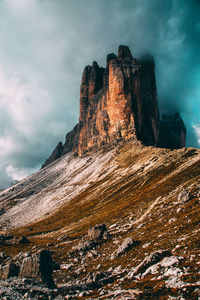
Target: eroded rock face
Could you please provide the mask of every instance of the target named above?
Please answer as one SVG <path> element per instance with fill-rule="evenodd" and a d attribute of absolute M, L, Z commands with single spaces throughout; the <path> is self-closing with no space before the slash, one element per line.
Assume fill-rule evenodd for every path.
<path fill-rule="evenodd" d="M 186 143 L 186 129 L 183 121 L 181 118 L 179 113 L 175 113 L 173 114 L 163 115 L 159 125 L 159 133 L 158 146 L 162 148 L 178 149 L 184 147 Z"/>
<path fill-rule="evenodd" d="M 0 279 L 6 280 L 7 279 L 13 277 L 18 276 L 19 272 L 19 266 L 11 262 L 8 263 L 4 266 L 0 266 Z"/>
<path fill-rule="evenodd" d="M 155 68 L 153 59 L 145 59 L 140 61 L 132 57 L 132 54 L 127 46 L 119 46 L 118 57 L 113 54 L 109 54 L 107 58 L 107 65 L 104 71 L 95 64 L 95 69 L 93 63 L 92 67 L 86 67 L 83 73 L 81 88 L 80 105 L 80 129 L 78 146 L 74 144 L 74 151 L 81 155 L 93 149 L 98 149 L 108 145 L 114 146 L 121 140 L 127 140 L 132 138 L 140 140 L 147 145 L 155 145 L 158 137 L 158 126 L 159 116 L 156 92 L 155 74 L 154 70 Z"/>
<path fill-rule="evenodd" d="M 53 265 L 51 255 L 49 251 L 47 250 L 41 250 L 41 251 L 29 257 L 24 258 L 20 268 L 19 277 L 35 278 L 42 281 L 44 283 L 50 288 L 54 288 L 55 284 L 52 277 L 53 267 Z"/>
<path fill-rule="evenodd" d="M 139 60 L 133 57 L 128 46 L 119 45 L 118 56 L 112 53 L 107 55 L 106 65 L 105 69 L 101 67 L 94 61 L 92 66 L 86 66 L 83 71 L 80 90 L 80 111 L 79 122 L 72 131 L 67 134 L 64 145 L 60 142 L 50 157 L 43 166 L 45 166 L 54 160 L 71 151 L 80 156 L 88 152 L 103 148 L 108 149 L 115 146 L 121 141 L 132 139 L 140 141 L 145 145 L 159 145 L 169 144 L 165 140 L 165 134 L 169 127 L 161 121 L 160 126 L 160 138 L 158 142 L 159 124 L 159 112 L 157 99 L 154 58 L 148 55 Z M 175 143 L 174 148 L 182 147 L 185 138 L 183 125 L 179 122 L 178 133 L 173 125 L 173 131 L 171 144 Z M 178 124 L 177 119 L 174 123 Z M 176 132 L 176 138 L 173 137 Z"/>
<path fill-rule="evenodd" d="M 63 147 L 62 142 L 59 142 L 54 150 L 50 156 L 45 162 L 42 166 L 42 168 L 51 163 L 57 159 L 60 158 L 63 151 Z"/>

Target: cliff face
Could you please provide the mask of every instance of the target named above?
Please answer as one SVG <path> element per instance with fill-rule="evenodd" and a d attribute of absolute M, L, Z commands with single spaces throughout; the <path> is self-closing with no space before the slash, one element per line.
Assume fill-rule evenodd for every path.
<path fill-rule="evenodd" d="M 78 145 L 74 145 L 74 151 L 81 155 L 90 150 L 103 147 L 107 145 L 114 145 L 121 140 L 126 140 L 133 138 L 140 140 L 146 145 L 155 145 L 158 138 L 158 125 L 159 117 L 156 90 L 154 63 L 152 58 L 145 59 L 141 61 L 134 59 L 128 47 L 124 46 L 119 46 L 118 58 L 113 54 L 107 55 L 107 64 L 106 69 L 99 68 L 95 61 L 91 67 L 87 66 L 84 70 L 82 80 L 80 94 L 80 116 L 79 123 L 80 129 Z"/>
<path fill-rule="evenodd" d="M 95 60 L 91 66 L 86 66 L 83 72 L 82 77 L 80 91 L 80 111 L 79 122 L 70 133 L 67 134 L 64 146 L 59 144 L 50 157 L 43 166 L 48 164 L 59 157 L 71 151 L 80 156 L 88 152 L 96 149 L 107 148 L 114 146 L 120 141 L 132 139 L 139 140 L 145 145 L 157 145 L 159 136 L 159 112 L 157 98 L 154 59 L 150 56 L 146 56 L 140 60 L 133 58 L 128 46 L 119 46 L 118 56 L 112 53 L 107 55 L 106 68 L 99 67 Z"/>
<path fill-rule="evenodd" d="M 158 146 L 162 148 L 178 149 L 184 147 L 186 142 L 186 129 L 184 123 L 179 114 L 180 113 L 175 113 L 173 114 L 163 115 L 160 122 L 159 127 L 159 133 Z"/>

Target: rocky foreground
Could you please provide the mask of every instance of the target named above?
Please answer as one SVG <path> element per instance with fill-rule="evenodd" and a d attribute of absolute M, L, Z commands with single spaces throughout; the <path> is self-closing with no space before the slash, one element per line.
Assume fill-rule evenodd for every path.
<path fill-rule="evenodd" d="M 200 252 L 199 226 L 200 214 L 200 153 L 198 149 L 186 148 L 173 151 L 151 147 L 145 147 L 132 140 L 108 152 L 101 152 L 82 158 L 68 154 L 30 177 L 1 193 L 0 198 L 3 210 L 1 216 L 0 254 L 1 299 L 168 299 L 198 299 L 200 295 Z"/>
<path fill-rule="evenodd" d="M 98 260 L 101 256 L 105 256 L 105 253 L 101 253 L 99 249 L 103 243 L 105 243 L 112 238 L 104 224 L 90 229 L 87 236 L 83 238 L 68 256 L 67 263 L 60 265 L 51 259 L 51 252 L 44 250 L 33 250 L 37 253 L 21 253 L 11 259 L 1 252 L 1 258 L 4 262 L 4 266 L 1 266 L 0 275 L 4 280 L 1 284 L 0 294 L 3 299 L 107 299 L 151 299 L 163 297 L 161 299 L 197 299 L 200 295 L 200 282 L 197 275 L 195 282 L 194 275 L 195 268 L 190 266 L 192 261 L 195 261 L 199 257 L 193 254 L 186 258 L 185 253 L 181 256 L 177 255 L 177 251 L 181 246 L 177 245 L 173 251 L 165 250 L 158 250 L 148 255 L 136 266 L 131 268 L 131 262 L 125 267 L 120 264 L 116 267 L 111 266 L 107 269 L 99 263 L 94 270 L 87 273 L 88 260 Z M 127 257 L 128 252 L 136 252 L 138 246 L 143 242 L 134 240 L 130 236 L 122 241 L 114 239 L 118 247 L 109 257 L 110 261 L 120 257 Z M 62 277 L 65 283 L 55 285 L 52 275 L 53 272 Z M 145 243 L 142 248 L 144 249 L 149 246 Z M 77 280 L 73 273 L 81 277 Z M 116 224 L 110 228 L 116 230 Z M 158 286 L 156 291 L 154 285 Z M 24 243 L 29 241 L 24 239 Z M 148 281 L 148 286 L 144 286 Z M 198 271 L 199 263 L 196 269 Z M 190 277 L 190 281 L 186 280 Z"/>

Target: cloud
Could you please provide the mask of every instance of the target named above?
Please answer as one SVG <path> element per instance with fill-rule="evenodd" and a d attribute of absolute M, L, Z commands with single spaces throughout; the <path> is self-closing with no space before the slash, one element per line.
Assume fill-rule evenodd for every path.
<path fill-rule="evenodd" d="M 161 112 L 172 110 L 179 110 L 186 124 L 188 133 L 188 146 L 199 146 L 195 127 L 199 123 L 200 101 L 200 79 L 199 75 L 200 65 L 199 55 L 200 51 L 200 46 L 198 42 L 200 30 L 200 23 L 199 19 L 200 7 L 199 1 L 195 0 L 125 0 L 75 0 L 6 0 L 0 2 L 0 150 L 0 187 L 8 185 L 12 178 L 19 179 L 37 169 L 49 155 L 59 140 L 63 140 L 65 135 L 77 122 L 79 111 L 79 89 L 82 71 L 85 65 L 91 64 L 94 59 L 104 66 L 107 52 L 116 52 L 119 44 L 127 44 L 136 58 L 145 52 L 151 52 L 155 56 L 158 93 Z"/>

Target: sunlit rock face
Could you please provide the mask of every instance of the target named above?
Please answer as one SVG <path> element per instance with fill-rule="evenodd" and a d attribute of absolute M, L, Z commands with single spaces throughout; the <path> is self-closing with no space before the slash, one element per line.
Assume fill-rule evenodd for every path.
<path fill-rule="evenodd" d="M 106 69 L 100 68 L 95 61 L 90 68 L 90 66 L 85 67 L 82 78 L 80 94 L 80 114 L 79 123 L 80 129 L 78 145 L 74 145 L 73 150 L 81 155 L 93 149 L 101 148 L 107 145 L 115 145 L 121 140 L 127 140 L 131 138 L 139 140 L 146 145 L 156 145 L 158 137 L 158 126 L 159 116 L 156 91 L 155 72 L 154 60 L 149 56 L 140 61 L 132 57 L 132 54 L 127 46 L 119 46 L 118 57 L 112 53 L 107 56 L 107 64 Z"/>
<path fill-rule="evenodd" d="M 118 56 L 110 53 L 107 57 L 107 62 L 106 69 L 100 68 L 95 61 L 91 66 L 86 66 L 83 72 L 80 93 L 80 104 L 79 133 L 78 143 L 73 144 L 72 150 L 80 155 L 92 150 L 104 147 L 108 145 L 115 145 L 121 140 L 127 140 L 131 138 L 139 140 L 146 145 L 156 145 L 158 137 L 158 126 L 159 116 L 156 91 L 155 72 L 155 68 L 153 59 L 149 57 L 141 61 L 133 58 L 128 46 L 119 46 Z"/>
<path fill-rule="evenodd" d="M 95 60 L 91 66 L 86 66 L 83 71 L 80 90 L 80 111 L 79 122 L 72 131 L 67 134 L 64 145 L 60 145 L 58 149 L 52 153 L 50 157 L 43 166 L 47 165 L 55 159 L 71 151 L 80 156 L 92 151 L 99 149 L 107 149 L 116 145 L 121 141 L 132 139 L 138 140 L 145 145 L 151 145 L 156 146 L 161 143 L 164 145 L 163 141 L 164 137 L 159 138 L 159 111 L 157 99 L 155 72 L 155 66 L 153 58 L 149 55 L 144 57 L 140 60 L 132 57 L 129 47 L 120 45 L 118 51 L 118 56 L 112 53 L 107 55 L 106 68 L 99 67 Z M 181 142 L 177 144 L 181 147 L 185 144 L 183 136 Z M 161 122 L 160 129 L 161 135 L 165 130 Z"/>

